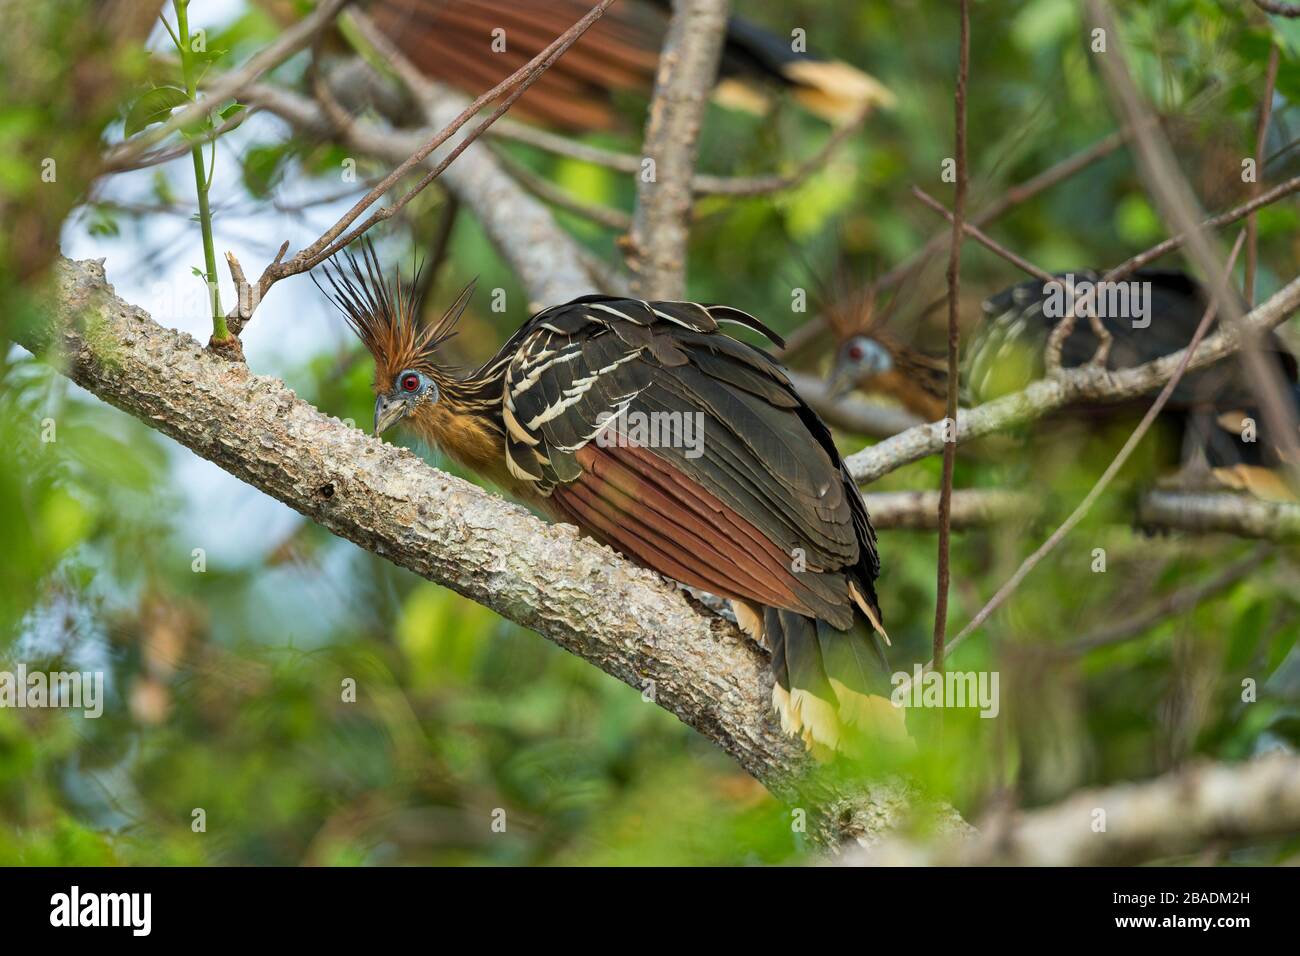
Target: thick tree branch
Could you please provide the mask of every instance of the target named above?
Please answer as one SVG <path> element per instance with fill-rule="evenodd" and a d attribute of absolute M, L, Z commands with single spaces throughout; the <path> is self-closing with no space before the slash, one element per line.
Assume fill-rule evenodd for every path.
<path fill-rule="evenodd" d="M 1195 853 L 1209 844 L 1244 845 L 1293 835 L 1300 830 L 1300 756 L 1275 753 L 1243 764 L 1202 764 L 1149 781 L 1077 793 L 1058 805 L 990 821 L 973 835 L 955 842 L 927 846 L 892 838 L 868 850 L 855 850 L 844 855 L 841 862 L 852 865 L 1065 866 L 1127 865 Z"/>
<path fill-rule="evenodd" d="M 914 793 L 900 783 L 845 784 L 817 771 L 800 742 L 781 733 L 769 712 L 771 681 L 764 655 L 728 621 L 696 609 L 676 587 L 563 526 L 544 524 L 524 509 L 432 468 L 410 452 L 365 435 L 301 401 L 281 383 L 215 357 L 190 336 L 163 328 L 111 292 L 99 262 L 64 262 L 57 268 L 58 294 L 45 321 L 21 330 L 17 342 L 35 353 L 62 353 L 67 375 L 97 396 L 134 416 L 341 537 L 487 606 L 623 680 L 711 739 L 778 795 L 809 810 L 810 835 L 830 845 L 847 838 L 872 839 L 917 808 Z M 962 825 L 951 809 L 939 808 L 948 823 Z"/>
<path fill-rule="evenodd" d="M 1300 538 L 1300 505 L 1288 502 L 1266 501 L 1243 495 L 1155 491 L 1143 497 L 1140 503 L 1138 518 L 1140 524 L 1203 534 L 1224 533 L 1244 537 L 1275 541 L 1294 541 Z"/>
<path fill-rule="evenodd" d="M 951 501 L 951 528 L 957 530 L 985 527 L 1034 515 L 1035 499 L 1022 493 L 995 489 L 964 489 L 953 491 Z M 940 527 L 939 505 L 941 492 L 928 490 L 869 493 L 864 496 L 873 525 L 879 530 L 936 530 Z"/>

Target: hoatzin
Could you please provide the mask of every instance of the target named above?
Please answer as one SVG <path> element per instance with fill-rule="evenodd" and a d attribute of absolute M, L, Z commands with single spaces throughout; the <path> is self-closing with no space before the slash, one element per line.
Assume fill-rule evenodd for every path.
<path fill-rule="evenodd" d="M 589 0 L 374 0 L 366 7 L 372 20 L 425 75 L 477 96 L 525 64 L 591 9 Z M 613 6 L 520 98 L 513 112 L 538 122 L 567 130 L 604 130 L 618 125 L 611 95 L 620 91 L 651 92 L 671 8 L 670 0 L 623 0 Z M 809 110 L 836 125 L 851 119 L 867 108 L 892 105 L 894 95 L 874 78 L 842 62 L 825 60 L 794 48 L 793 38 L 776 36 L 738 17 L 729 18 L 715 95 L 724 105 L 761 112 L 768 101 L 762 85 L 786 88 Z"/>
<path fill-rule="evenodd" d="M 1186 466 L 1210 469 L 1217 485 L 1251 491 L 1262 498 L 1294 497 L 1274 470 L 1281 462 L 1281 443 L 1263 434 L 1257 398 L 1238 360 L 1232 357 L 1183 377 L 1161 417 L 1181 441 Z M 963 355 L 961 393 L 962 402 L 974 405 L 1018 390 L 1044 374 L 1046 341 L 1060 317 L 1044 306 L 1062 293 L 1034 280 L 1003 290 L 983 302 L 983 315 Z M 946 359 L 919 351 L 895 337 L 872 318 L 869 302 L 859 301 L 857 319 L 840 314 L 832 323 L 840 340 L 832 372 L 832 392 L 840 393 L 852 387 L 891 396 L 930 421 L 944 416 L 947 381 Z M 1145 318 L 1102 317 L 1113 339 L 1107 365 L 1113 369 L 1131 367 L 1183 349 L 1190 341 L 1209 304 L 1205 288 L 1183 272 L 1145 268 L 1124 281 L 1143 284 L 1148 293 Z M 1062 367 L 1082 366 L 1093 358 L 1099 343 L 1088 318 L 1080 318 L 1061 349 Z M 1288 400 L 1300 405 L 1296 358 L 1275 332 L 1261 342 L 1289 383 Z M 1062 410 L 1059 415 L 1103 423 L 1145 407 L 1150 399 L 1106 405 L 1088 404 Z M 1057 277 L 1095 284 L 1101 277 L 1093 270 L 1082 270 Z M 1256 435 L 1242 427 L 1248 418 L 1257 423 Z"/>
<path fill-rule="evenodd" d="M 783 727 L 821 757 L 885 736 L 903 737 L 903 714 L 889 703 L 883 627 L 875 587 L 880 562 L 868 511 L 823 422 L 798 396 L 781 369 L 765 352 L 719 330 L 721 322 L 743 326 L 779 343 L 781 339 L 750 314 L 725 306 L 588 295 L 534 314 L 485 365 L 460 373 L 439 361 L 439 352 L 469 300 L 468 288 L 439 321 L 420 326 L 413 287 L 385 278 L 369 245 L 326 272 L 331 296 L 375 360 L 375 433 L 400 423 L 465 467 L 539 509 L 669 578 L 730 600 L 741 628 L 769 649 L 775 680 L 772 699 Z"/>

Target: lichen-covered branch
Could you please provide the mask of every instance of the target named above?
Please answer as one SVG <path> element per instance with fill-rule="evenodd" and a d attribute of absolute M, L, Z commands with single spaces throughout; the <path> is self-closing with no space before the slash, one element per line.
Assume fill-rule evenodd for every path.
<path fill-rule="evenodd" d="M 817 772 L 800 742 L 782 734 L 769 713 L 771 681 L 763 653 L 725 619 L 701 611 L 675 586 L 561 525 L 547 525 L 526 510 L 432 467 L 410 452 L 366 435 L 301 401 L 284 384 L 214 356 L 188 335 L 166 329 L 112 293 L 99 262 L 64 262 L 57 269 L 58 292 L 45 321 L 21 331 L 18 343 L 36 353 L 56 352 L 72 380 L 338 535 L 432 581 L 446 586 L 533 630 L 643 692 L 644 696 L 710 738 L 778 795 L 808 809 L 809 833 L 829 845 L 853 837 L 872 839 L 916 808 L 914 793 L 898 781 L 848 786 Z M 940 809 L 951 825 L 962 825 L 953 811 Z"/>

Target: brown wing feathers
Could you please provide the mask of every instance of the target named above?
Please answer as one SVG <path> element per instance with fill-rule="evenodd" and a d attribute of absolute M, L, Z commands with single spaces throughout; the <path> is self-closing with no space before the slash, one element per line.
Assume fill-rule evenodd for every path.
<path fill-rule="evenodd" d="M 744 313 L 683 303 L 663 303 L 590 296 L 537 314 L 505 349 L 504 391 L 511 428 L 510 454 L 526 455 L 550 509 L 626 555 L 679 581 L 740 602 L 739 615 L 773 650 L 774 699 L 787 730 L 801 734 L 812 749 L 841 747 L 845 724 L 876 729 L 902 721 L 866 699 L 888 687 L 881 649 L 869 622 L 880 618 L 873 587 L 879 564 L 868 515 L 824 425 L 799 399 L 779 368 L 763 352 L 718 331 L 719 319 L 763 329 Z M 626 423 L 634 415 L 698 415 L 702 440 L 693 449 L 640 443 Z"/>

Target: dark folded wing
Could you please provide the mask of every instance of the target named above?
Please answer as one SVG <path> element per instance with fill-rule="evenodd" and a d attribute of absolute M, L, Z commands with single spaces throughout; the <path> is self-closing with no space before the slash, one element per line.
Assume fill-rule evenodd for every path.
<path fill-rule="evenodd" d="M 763 328 L 749 316 L 732 309 L 590 296 L 538 314 L 513 340 L 506 377 L 505 414 L 511 470 L 551 496 L 562 512 L 610 543 L 664 573 L 712 591 L 817 616 L 843 628 L 852 622 L 850 579 L 874 608 L 872 585 L 878 569 L 874 538 L 861 498 L 847 475 L 825 427 L 800 400 L 778 367 L 761 351 L 719 332 L 719 321 Z"/>

